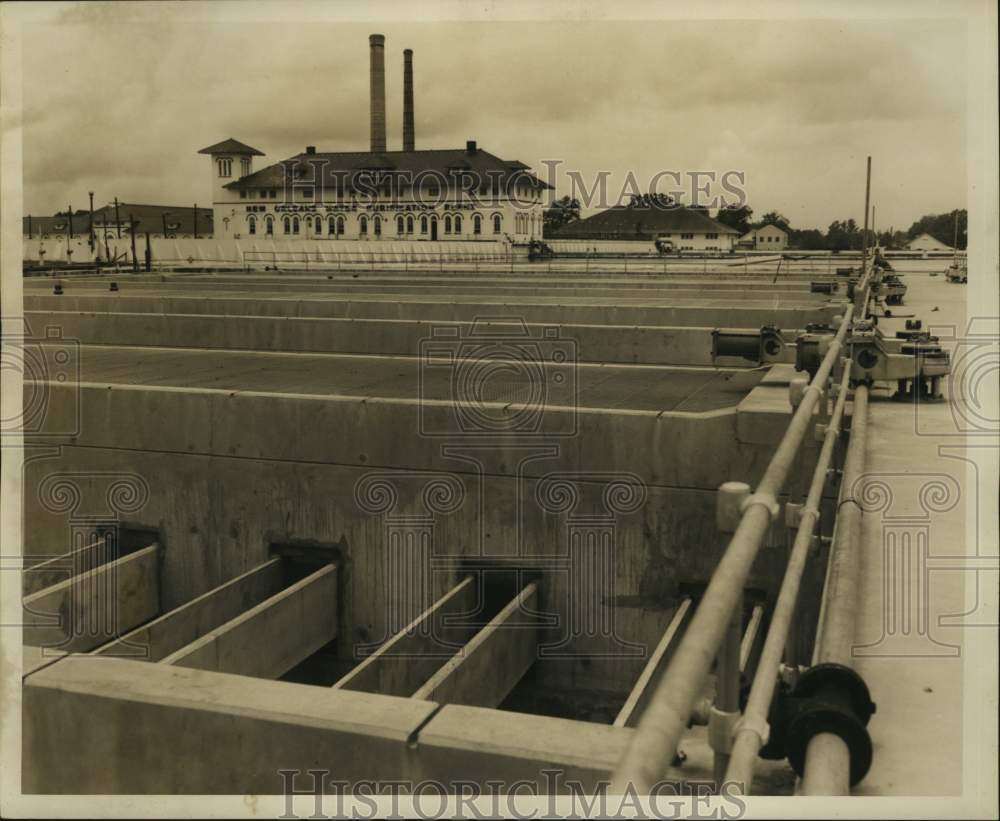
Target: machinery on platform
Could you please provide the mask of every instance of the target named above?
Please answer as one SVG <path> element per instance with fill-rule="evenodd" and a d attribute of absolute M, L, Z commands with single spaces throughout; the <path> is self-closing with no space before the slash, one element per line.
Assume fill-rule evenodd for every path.
<path fill-rule="evenodd" d="M 940 380 L 951 371 L 950 354 L 938 344 L 938 338 L 921 329 L 921 321 L 907 321 L 907 329 L 888 336 L 878 327 L 877 318 L 867 318 L 854 323 L 845 340 L 851 365 L 850 384 L 895 383 L 897 388 L 896 398 L 941 399 Z M 715 329 L 712 333 L 712 363 L 721 358 L 738 358 L 760 365 L 783 363 L 794 364 L 796 369 L 814 375 L 835 336 L 836 328 L 828 325 L 808 325 L 803 331 L 794 336 L 773 326 L 765 326 L 758 330 L 746 329 Z"/>

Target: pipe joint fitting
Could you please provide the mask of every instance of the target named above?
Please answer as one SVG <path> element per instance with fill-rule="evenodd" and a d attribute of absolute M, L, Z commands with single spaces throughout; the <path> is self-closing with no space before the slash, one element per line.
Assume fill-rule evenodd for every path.
<path fill-rule="evenodd" d="M 740 510 L 741 514 L 745 512 L 753 505 L 760 505 L 766 508 L 770 516 L 772 522 L 777 521 L 780 513 L 780 506 L 774 495 L 767 493 L 756 493 L 747 497 L 742 503 Z"/>
<path fill-rule="evenodd" d="M 736 730 L 741 718 L 741 712 L 728 712 L 720 710 L 713 705 L 710 711 L 707 730 L 708 745 L 717 753 L 728 754 L 732 752 Z"/>

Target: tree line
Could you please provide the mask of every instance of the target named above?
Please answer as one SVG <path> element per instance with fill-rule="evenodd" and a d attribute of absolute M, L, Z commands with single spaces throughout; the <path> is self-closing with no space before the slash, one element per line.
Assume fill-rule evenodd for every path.
<path fill-rule="evenodd" d="M 753 221 L 753 209 L 748 205 L 740 206 L 732 205 L 719 210 L 716 220 L 744 234 L 753 229 L 773 224 L 785 230 L 789 237 L 789 246 L 803 250 L 860 250 L 863 244 L 865 229 L 852 218 L 833 221 L 825 232 L 815 228 L 798 229 L 793 227 L 785 216 L 775 211 L 768 212 L 758 221 Z M 965 250 L 967 239 L 967 210 L 962 209 L 944 213 L 924 216 L 917 220 L 905 231 L 892 229 L 875 232 L 868 230 L 868 246 L 875 244 L 888 249 L 902 249 L 909 242 L 925 232 L 948 246 L 954 246 L 956 214 L 958 219 L 957 236 L 957 247 Z"/>
<path fill-rule="evenodd" d="M 717 221 L 734 229 L 742 235 L 752 230 L 774 224 L 785 230 L 789 237 L 789 246 L 803 250 L 861 250 L 865 229 L 852 218 L 833 221 L 825 231 L 815 228 L 794 228 L 787 217 L 776 211 L 769 211 L 755 221 L 753 209 L 748 205 L 732 205 L 721 208 L 714 217 Z M 868 246 L 878 245 L 888 249 L 900 249 L 925 232 L 950 247 L 955 243 L 955 221 L 958 217 L 957 248 L 966 249 L 967 210 L 961 209 L 945 213 L 922 216 L 906 230 L 868 231 Z M 545 234 L 580 219 L 580 204 L 577 199 L 565 196 L 551 203 L 544 213 Z M 670 201 L 663 195 L 646 195 L 632 200 L 631 207 L 652 204 L 645 198 L 657 197 L 657 204 L 664 204 Z M 688 206 L 689 210 L 696 210 L 709 215 L 708 208 Z"/>

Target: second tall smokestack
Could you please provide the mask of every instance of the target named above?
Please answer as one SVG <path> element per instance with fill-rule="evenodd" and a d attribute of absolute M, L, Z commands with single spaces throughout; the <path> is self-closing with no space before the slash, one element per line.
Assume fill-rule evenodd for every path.
<path fill-rule="evenodd" d="M 386 152 L 386 115 L 385 92 L 384 36 L 380 34 L 372 34 L 369 39 L 370 45 L 370 148 L 371 152 Z"/>
<path fill-rule="evenodd" d="M 410 49 L 404 49 L 404 85 L 403 108 L 403 151 L 415 151 L 415 145 L 413 78 L 413 66 L 412 57 L 414 52 Z"/>

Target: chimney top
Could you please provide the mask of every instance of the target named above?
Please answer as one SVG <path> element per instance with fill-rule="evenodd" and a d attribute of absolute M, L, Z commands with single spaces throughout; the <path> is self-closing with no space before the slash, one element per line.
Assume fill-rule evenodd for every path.
<path fill-rule="evenodd" d="M 315 154 L 316 152 L 316 147 L 314 146 L 306 146 L 306 154 L 311 155 Z"/>
<path fill-rule="evenodd" d="M 403 50 L 404 55 L 411 55 L 413 54 L 413 50 L 408 48 Z"/>
<path fill-rule="evenodd" d="M 385 40 L 384 35 L 380 34 L 370 34 L 369 40 L 371 45 L 379 45 L 384 44 Z"/>
<path fill-rule="evenodd" d="M 469 140 L 466 144 L 466 153 L 471 156 L 477 154 L 477 144 L 475 140 Z"/>

